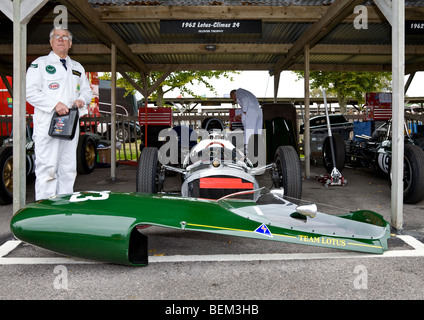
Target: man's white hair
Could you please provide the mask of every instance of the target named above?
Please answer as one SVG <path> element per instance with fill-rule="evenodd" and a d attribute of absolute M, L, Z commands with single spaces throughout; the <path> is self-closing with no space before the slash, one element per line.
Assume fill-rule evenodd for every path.
<path fill-rule="evenodd" d="M 68 35 L 70 39 L 71 42 L 72 40 L 72 33 L 68 30 L 70 29 L 66 29 L 61 27 L 54 27 L 51 31 L 49 36 L 50 40 L 53 36 L 55 30 L 64 30 L 68 32 Z"/>

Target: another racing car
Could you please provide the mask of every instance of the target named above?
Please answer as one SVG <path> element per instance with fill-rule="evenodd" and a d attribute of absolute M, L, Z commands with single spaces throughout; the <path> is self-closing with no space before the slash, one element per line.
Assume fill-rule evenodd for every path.
<path fill-rule="evenodd" d="M 368 136 L 364 135 L 358 136 L 359 140 L 344 141 L 340 135 L 336 134 L 333 135 L 333 144 L 335 151 L 335 160 L 337 169 L 341 171 L 345 167 L 346 163 L 355 167 L 365 167 L 373 169 L 377 172 L 390 177 L 391 167 L 392 142 L 391 139 L 391 120 L 385 122 L 373 132 L 372 136 Z M 424 137 L 419 134 L 410 134 L 405 129 L 404 156 L 404 193 L 403 195 L 404 203 L 410 204 L 414 204 L 424 200 L 424 153 L 423 149 L 424 143 Z M 330 141 L 328 136 L 324 141 L 323 148 L 323 156 L 325 169 L 330 173 L 333 168 L 333 164 Z"/>

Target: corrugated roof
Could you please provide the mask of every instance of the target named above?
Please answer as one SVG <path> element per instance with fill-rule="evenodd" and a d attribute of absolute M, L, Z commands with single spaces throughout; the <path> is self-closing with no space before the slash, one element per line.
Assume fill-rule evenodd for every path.
<path fill-rule="evenodd" d="M 190 69 L 209 69 L 220 68 L 250 70 L 271 70 L 277 62 L 283 60 L 302 35 L 316 28 L 315 24 L 330 10 L 334 0 L 253 0 L 249 1 L 175 0 L 140 1 L 118 0 L 87 0 L 93 8 L 87 18 L 80 21 L 77 17 L 85 16 L 79 7 L 72 7 L 72 0 L 69 3 L 69 27 L 74 36 L 72 56 L 83 63 L 89 71 L 106 71 L 110 69 L 110 32 L 123 40 L 118 47 L 118 61 L 121 69 L 130 70 L 134 68 L 133 60 L 140 60 L 148 70 L 157 70 L 185 68 Z M 355 69 L 390 70 L 391 58 L 391 25 L 383 17 L 372 1 L 358 1 L 369 6 L 372 19 L 368 25 L 368 29 L 355 29 L 351 17 L 334 26 L 311 47 L 311 68 Z M 167 34 L 160 33 L 160 20 L 195 19 L 210 19 L 218 15 L 217 20 L 230 19 L 250 19 L 259 16 L 262 21 L 261 33 Z M 33 17 L 28 25 L 28 64 L 45 50 L 49 51 L 48 38 L 54 17 L 53 10 L 58 2 L 52 1 L 47 3 L 43 9 Z M 424 32 L 406 35 L 406 62 L 407 70 L 424 70 Z M 0 55 L 0 62 L 4 68 L 11 70 L 12 54 L 10 47 L 13 41 L 12 23 L 0 12 L 0 21 L 3 31 L 0 35 L 0 46 L 4 46 Z M 424 0 L 405 0 L 406 8 L 419 8 L 406 10 L 407 17 L 424 21 Z M 294 56 L 285 68 L 303 68 L 303 51 Z M 94 16 L 105 28 L 88 25 Z M 206 51 L 205 46 L 211 44 L 216 46 L 216 51 Z M 211 8 L 199 10 L 198 6 L 208 6 Z M 102 30 L 107 27 L 112 28 L 102 35 Z"/>
<path fill-rule="evenodd" d="M 215 6 L 219 5 L 224 6 L 249 6 L 247 5 L 257 6 L 327 6 L 331 5 L 335 0 L 249 0 L 176 0 L 156 0 L 151 1 L 135 0 L 88 0 L 94 6 L 119 5 L 123 6 L 132 5 L 155 6 L 161 5 L 164 6 Z M 405 6 L 410 7 L 420 7 L 424 6 L 424 0 L 405 0 Z M 373 0 L 364 0 L 364 5 L 370 6 L 375 5 Z"/>
<path fill-rule="evenodd" d="M 208 0 L 161 0 L 156 1 L 128 0 L 88 0 L 91 4 L 96 6 L 115 5 L 145 5 L 156 6 L 160 5 L 167 6 L 205 6 L 211 5 L 215 6 L 219 5 L 226 6 L 239 6 L 243 5 L 266 6 L 288 6 L 292 5 L 305 6 L 310 6 L 331 5 L 335 0 L 250 0 L 252 1 L 244 0 L 239 1 L 235 0 L 214 0 L 216 1 Z"/>

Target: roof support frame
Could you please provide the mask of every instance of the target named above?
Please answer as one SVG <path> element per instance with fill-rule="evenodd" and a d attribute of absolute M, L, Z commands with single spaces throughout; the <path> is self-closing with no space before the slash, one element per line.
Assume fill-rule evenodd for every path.
<path fill-rule="evenodd" d="M 133 69 L 144 74 L 148 73 L 148 69 L 143 60 L 138 56 L 132 53 L 132 51 L 122 38 L 113 30 L 113 28 L 99 19 L 98 14 L 91 6 L 87 0 L 60 0 L 59 2 L 66 6 L 69 12 L 77 18 L 85 27 L 94 32 L 103 43 L 110 47 L 112 43 L 116 44 L 120 54 Z"/>
<path fill-rule="evenodd" d="M 290 49 L 286 55 L 278 60 L 271 72 L 272 76 L 276 72 L 286 69 L 292 65 L 295 58 L 301 54 L 307 44 L 309 45 L 310 49 L 342 21 L 352 13 L 355 6 L 364 2 L 361 0 L 335 0 L 326 13 L 319 21 L 310 26 L 308 30 L 300 36 Z"/>
<path fill-rule="evenodd" d="M 310 121 L 309 123 L 310 117 L 310 49 L 309 45 L 305 45 L 304 52 L 304 99 L 305 97 L 304 104 L 305 111 L 304 128 L 304 137 L 305 145 L 304 143 L 305 148 L 304 152 L 305 158 L 304 156 L 305 168 L 305 177 L 310 179 L 310 156 L 311 152 L 310 143 Z"/>
<path fill-rule="evenodd" d="M 146 108 L 147 108 L 147 104 L 148 96 L 158 87 L 159 87 L 162 82 L 169 76 L 172 71 L 171 69 L 166 70 L 162 76 L 149 88 L 147 88 L 147 74 L 142 74 L 143 88 L 138 85 L 131 77 L 129 77 L 127 73 L 121 69 L 118 69 L 121 75 L 138 91 L 142 94 L 146 102 L 145 107 Z M 146 120 L 144 137 L 145 139 L 145 145 L 147 148 L 148 131 L 147 129 L 148 125 Z M 147 119 L 147 110 L 145 110 L 146 117 Z"/>
<path fill-rule="evenodd" d="M 26 65 L 27 25 L 32 16 L 41 8 L 43 7 L 47 0 L 19 0 L 11 1 L 5 0 L 0 3 L 0 10 L 13 21 L 13 83 L 13 132 L 14 136 L 13 149 L 13 212 L 15 213 L 25 205 L 26 201 L 26 170 L 22 170 L 26 165 L 26 154 L 25 150 L 26 142 Z"/>
<path fill-rule="evenodd" d="M 393 57 L 392 67 L 393 91 L 392 105 L 393 123 L 392 148 L 392 178 L 391 201 L 391 218 L 392 226 L 398 230 L 403 230 L 403 199 L 404 143 L 404 86 L 405 64 L 405 19 L 404 11 L 405 4 L 404 0 L 392 1 L 392 12 L 393 18 L 392 25 Z"/>
<path fill-rule="evenodd" d="M 392 26 L 392 125 L 392 156 L 391 160 L 392 176 L 391 199 L 391 226 L 398 230 L 403 230 L 403 188 L 404 154 L 404 87 L 405 65 L 405 0 L 398 0 L 394 1 L 384 0 L 373 0 Z"/>
<path fill-rule="evenodd" d="M 111 180 L 114 181 L 116 180 L 116 145 L 115 141 L 116 133 L 116 96 L 117 98 L 116 91 L 116 82 L 117 78 L 116 74 L 117 68 L 117 51 L 116 44 L 112 42 L 111 47 L 111 156 Z"/>
<path fill-rule="evenodd" d="M 381 12 L 385 17 L 389 23 L 393 26 L 393 20 L 392 5 L 391 0 L 374 0 L 375 3 Z"/>

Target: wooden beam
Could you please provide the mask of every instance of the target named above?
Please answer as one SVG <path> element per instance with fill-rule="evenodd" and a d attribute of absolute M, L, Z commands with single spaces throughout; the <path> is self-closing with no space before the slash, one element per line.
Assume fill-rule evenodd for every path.
<path fill-rule="evenodd" d="M 304 104 L 305 111 L 304 116 L 304 145 L 305 149 L 304 152 L 305 178 L 310 179 L 310 158 L 311 152 L 310 141 L 311 143 L 310 136 L 310 122 L 309 124 L 310 116 L 310 50 L 309 45 L 306 45 L 304 49 L 304 99 L 305 97 Z"/>
<path fill-rule="evenodd" d="M 134 88 L 136 90 L 141 94 L 142 94 L 145 99 L 148 97 L 147 90 L 147 89 L 142 88 L 137 82 L 128 75 L 124 69 L 118 66 L 117 69 L 121 76 L 127 80 Z"/>
<path fill-rule="evenodd" d="M 117 47 L 121 56 L 126 60 L 128 64 L 133 66 L 137 70 L 142 73 L 148 73 L 147 67 L 140 57 L 133 54 L 131 50 L 123 39 L 115 32 L 113 28 L 106 23 L 100 21 L 98 14 L 86 0 L 60 0 L 60 2 L 67 7 L 68 11 L 90 30 L 96 34 L 99 40 L 103 42 L 106 46 L 110 47 L 113 42 Z"/>
<path fill-rule="evenodd" d="M 111 55 L 111 50 L 106 45 L 102 44 L 73 44 L 71 50 L 69 51 L 70 55 Z M 51 46 L 48 44 L 31 44 L 27 46 L 27 55 L 34 55 L 38 56 L 43 55 L 47 55 L 51 50 Z M 0 44 L 0 55 L 11 55 L 13 51 L 13 44 Z"/>
<path fill-rule="evenodd" d="M 248 64 L 231 63 L 227 64 L 149 64 L 147 65 L 150 70 L 165 71 L 170 68 L 174 71 L 188 71 L 211 70 L 238 70 L 267 71 L 274 66 L 271 64 Z M 391 63 L 385 64 L 344 64 L 340 63 L 336 64 L 325 64 L 314 63 L 310 64 L 310 71 L 356 71 L 391 72 Z M 84 64 L 85 70 L 88 72 L 110 72 L 111 70 L 110 64 Z M 287 68 L 288 71 L 300 71 L 304 70 L 304 63 L 296 63 Z M 406 66 L 408 73 L 414 71 L 424 71 L 424 64 L 414 64 L 409 70 L 409 65 Z M 125 64 L 119 64 L 118 68 L 122 71 L 126 72 L 135 71 L 132 67 Z"/>
<path fill-rule="evenodd" d="M 291 46 L 290 44 L 242 44 L 244 45 L 236 44 L 216 44 L 216 50 L 212 52 L 205 49 L 205 44 L 183 44 L 134 44 L 129 46 L 135 54 L 206 54 L 210 55 L 217 54 L 252 54 L 261 53 L 278 54 L 287 52 Z"/>
<path fill-rule="evenodd" d="M 266 23 L 284 22 L 313 23 L 318 22 L 327 12 L 331 6 L 228 6 L 130 6 L 101 6 L 93 9 L 99 13 L 99 17 L 101 21 L 109 23 L 144 23 L 159 22 L 160 20 L 209 19 L 258 19 Z M 424 8 L 418 7 L 407 7 L 405 11 L 406 20 L 424 20 Z M 381 16 L 379 9 L 373 6 L 368 6 L 368 23 L 381 23 L 385 21 L 385 18 Z M 352 13 L 343 20 L 344 23 L 352 23 L 357 15 Z"/>
<path fill-rule="evenodd" d="M 171 69 L 168 68 L 160 78 L 154 83 L 152 87 L 149 88 L 147 93 L 147 97 L 153 93 L 162 83 L 172 72 Z"/>
<path fill-rule="evenodd" d="M 111 136 L 111 140 L 114 141 L 116 136 L 116 101 L 117 96 L 116 92 L 117 74 L 117 50 L 116 45 L 112 42 L 111 49 L 111 92 L 110 90 L 111 96 Z M 111 158 L 111 180 L 114 181 L 116 180 L 116 143 L 111 143 Z"/>
<path fill-rule="evenodd" d="M 327 11 L 327 7 L 321 6 L 308 6 L 306 7 L 300 6 L 235 6 L 102 6 L 95 9 L 99 12 L 99 16 L 102 21 L 110 23 L 121 22 L 157 22 L 161 20 L 225 19 L 258 19 L 266 22 L 285 21 L 310 22 L 311 19 L 318 19 Z"/>
<path fill-rule="evenodd" d="M 231 44 L 216 44 L 217 49 L 212 52 L 206 51 L 204 44 L 134 44 L 130 46 L 134 54 L 167 54 L 171 53 L 176 54 L 228 54 L 286 54 L 294 46 L 290 44 L 245 44 L 241 45 Z M 392 50 L 391 45 L 347 45 L 317 44 L 314 48 L 310 50 L 311 55 L 338 55 L 342 54 L 349 55 L 391 55 Z M 424 55 L 424 45 L 411 45 L 406 47 L 406 55 Z"/>
<path fill-rule="evenodd" d="M 143 54 L 147 55 L 154 54 L 207 54 L 211 55 L 222 54 L 286 54 L 291 48 L 292 44 L 246 44 L 242 46 L 231 44 L 218 44 L 215 52 L 209 52 L 204 49 L 205 45 L 195 44 L 186 44 L 183 46 L 179 44 L 133 44 L 128 46 L 134 55 L 138 55 Z M 391 45 L 347 45 L 317 44 L 314 48 L 310 50 L 310 55 L 391 55 L 392 48 Z M 111 53 L 110 48 L 103 44 L 74 44 L 70 51 L 70 55 L 105 55 L 109 56 Z M 28 55 L 47 55 L 51 50 L 50 44 L 33 44 L 27 46 L 27 51 Z M 405 47 L 405 55 L 424 55 L 424 45 L 410 45 Z M 13 44 L 0 44 L 0 55 L 13 55 Z"/>
<path fill-rule="evenodd" d="M 130 82 L 130 83 L 134 88 L 136 90 L 146 98 L 152 94 L 161 84 L 170 74 L 172 72 L 169 68 L 166 72 L 165 70 L 164 74 L 149 88 L 143 88 L 134 81 L 123 69 L 119 68 L 118 69 L 119 73 L 128 81 Z"/>
<path fill-rule="evenodd" d="M 386 0 L 374 0 L 374 2 L 381 12 L 385 17 L 390 24 L 392 25 L 393 19 L 392 9 L 392 5 L 391 0 L 390 1 Z"/>
<path fill-rule="evenodd" d="M 358 72 L 362 71 L 383 72 L 391 72 L 391 64 L 340 64 L 342 63 L 337 64 L 331 63 L 333 64 L 328 64 L 310 63 L 310 71 L 341 71 L 339 72 L 347 71 L 351 71 Z M 294 64 L 289 68 L 285 70 L 298 71 L 304 70 L 304 64 L 298 63 L 299 64 Z"/>
<path fill-rule="evenodd" d="M 355 6 L 363 3 L 363 0 L 335 0 L 325 15 L 317 22 L 310 27 L 307 31 L 303 33 L 289 51 L 286 56 L 278 60 L 271 72 L 271 74 L 285 69 L 295 62 L 294 60 L 298 55 L 303 54 L 303 49 L 308 44 L 311 48 L 333 29 L 336 26 L 348 16 L 351 15 Z"/>

